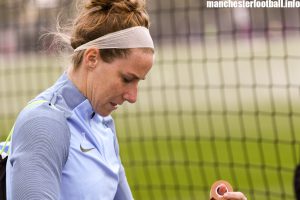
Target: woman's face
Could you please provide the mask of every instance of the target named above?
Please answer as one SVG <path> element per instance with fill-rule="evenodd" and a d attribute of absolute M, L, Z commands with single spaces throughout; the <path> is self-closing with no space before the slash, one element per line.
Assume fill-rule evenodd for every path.
<path fill-rule="evenodd" d="M 110 114 L 113 110 L 117 109 L 118 105 L 122 105 L 125 100 L 131 103 L 135 103 L 137 99 L 138 85 L 139 81 L 145 79 L 147 74 L 152 66 L 154 57 L 153 53 L 139 49 L 131 49 L 131 53 L 125 58 L 121 58 L 115 59 L 110 63 L 104 62 L 99 55 L 96 67 L 92 70 L 88 71 L 87 78 L 87 94 L 86 92 L 87 97 L 91 103 L 95 111 L 102 116 L 106 116 Z"/>

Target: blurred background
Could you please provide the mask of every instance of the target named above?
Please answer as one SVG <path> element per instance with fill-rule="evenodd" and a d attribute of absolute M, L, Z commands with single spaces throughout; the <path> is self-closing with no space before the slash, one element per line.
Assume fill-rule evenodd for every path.
<path fill-rule="evenodd" d="M 121 155 L 135 199 L 168 199 L 172 200 L 209 199 L 209 190 L 214 181 L 224 179 L 230 182 L 235 190 L 243 191 L 250 200 L 283 200 L 294 199 L 293 182 L 294 169 L 299 162 L 300 102 L 299 93 L 300 77 L 300 9 L 258 9 L 236 8 L 207 9 L 205 0 L 148 0 L 147 5 L 151 20 L 151 31 L 156 47 L 156 58 L 154 66 L 146 81 L 142 81 L 137 104 L 132 105 L 126 104 L 113 114 L 116 123 Z M 0 0 L 0 138 L 4 139 L 11 128 L 17 115 L 30 99 L 54 83 L 58 76 L 69 66 L 70 54 L 55 54 L 55 49 L 51 44 L 51 37 L 41 38 L 44 33 L 56 30 L 57 17 L 64 22 L 72 21 L 76 12 L 75 0 Z"/>

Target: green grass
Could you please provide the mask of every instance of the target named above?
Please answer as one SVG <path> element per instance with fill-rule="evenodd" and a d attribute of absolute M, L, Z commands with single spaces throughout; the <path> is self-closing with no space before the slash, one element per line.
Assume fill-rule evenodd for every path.
<path fill-rule="evenodd" d="M 194 194 L 198 199 L 208 199 L 209 191 L 209 187 L 215 180 L 224 179 L 232 183 L 233 187 L 237 190 L 242 190 L 251 199 L 259 199 L 259 192 L 265 193 L 265 199 L 267 192 L 272 192 L 276 194 L 267 196 L 272 199 L 281 195 L 288 195 L 290 196 L 282 199 L 292 199 L 292 171 L 294 164 L 293 162 L 285 163 L 291 169 L 288 173 L 283 170 L 279 172 L 276 168 L 271 168 L 272 165 L 278 166 L 275 156 L 276 154 L 274 147 L 261 143 L 265 151 L 272 153 L 267 162 L 268 167 L 264 170 L 262 165 L 261 158 L 257 143 L 245 142 L 230 142 L 230 149 L 226 142 L 217 140 L 214 142 L 206 140 L 192 141 L 159 140 L 156 142 L 151 141 L 139 142 L 121 143 L 121 147 L 129 181 L 135 189 L 144 186 L 145 191 L 141 190 L 133 190 L 137 199 L 152 199 L 150 193 L 146 188 L 158 188 L 166 191 L 161 191 L 155 197 L 155 199 L 166 199 L 161 193 L 166 192 L 168 199 L 195 199 L 192 195 Z M 251 165 L 247 166 L 243 156 L 245 150 L 251 153 Z M 284 186 L 280 184 L 279 177 L 279 173 L 282 177 Z M 228 158 L 229 151 L 232 153 L 233 159 Z M 290 149 L 282 152 L 291 154 Z M 180 198 L 175 192 L 181 193 L 182 198 Z M 215 149 L 218 152 L 217 157 L 214 156 Z M 279 148 L 286 149 L 286 147 L 280 145 Z M 183 155 L 183 151 L 187 151 L 187 155 Z M 143 147 L 145 152 L 140 152 Z M 129 154 L 130 158 L 125 155 Z M 267 188 L 265 180 L 268 184 Z M 159 151 L 159 154 L 154 153 Z M 169 146 L 170 149 L 165 148 Z"/>
<path fill-rule="evenodd" d="M 214 135 L 211 130 L 201 129 L 207 125 L 204 117 L 196 122 L 200 129 L 197 133 L 190 118 L 182 116 L 182 124 L 190 129 L 182 132 L 177 126 L 178 122 L 174 116 L 169 123 L 174 127 L 167 130 L 163 127 L 165 122 L 160 118 L 156 121 L 152 119 L 157 117 L 154 115 L 150 117 L 140 116 L 129 117 L 131 116 L 120 117 L 116 116 L 116 121 L 122 157 L 129 181 L 133 187 L 134 194 L 137 199 L 152 199 L 153 194 L 156 199 L 208 199 L 210 186 L 215 180 L 224 179 L 232 183 L 234 189 L 244 191 L 250 199 L 293 199 L 293 171 L 299 156 L 298 151 L 299 145 L 294 143 L 290 138 L 291 132 L 280 132 L 280 134 L 286 135 L 286 139 L 277 141 L 271 136 L 274 132 L 269 124 L 273 116 L 265 117 L 259 122 L 263 132 L 261 136 L 257 137 L 246 132 L 247 139 L 241 135 L 239 123 L 231 123 L 229 133 L 220 125 L 224 123 L 224 116 L 214 118 Z M 287 126 L 283 119 L 275 126 L 277 130 L 284 130 Z M 255 128 L 253 123 L 245 123 L 245 129 L 251 133 Z M 255 116 L 244 117 L 244 122 L 250 122 Z M 236 117 L 228 117 L 227 121 L 234 122 Z"/>

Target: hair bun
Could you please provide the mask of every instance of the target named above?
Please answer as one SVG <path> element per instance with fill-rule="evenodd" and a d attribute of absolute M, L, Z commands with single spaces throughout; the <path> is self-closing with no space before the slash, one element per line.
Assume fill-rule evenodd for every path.
<path fill-rule="evenodd" d="M 103 11 L 120 12 L 132 12 L 137 11 L 144 10 L 145 5 L 145 1 L 143 0 L 90 0 L 86 5 L 85 7 L 88 9 L 93 9 L 98 7 L 100 11 L 101 10 Z"/>

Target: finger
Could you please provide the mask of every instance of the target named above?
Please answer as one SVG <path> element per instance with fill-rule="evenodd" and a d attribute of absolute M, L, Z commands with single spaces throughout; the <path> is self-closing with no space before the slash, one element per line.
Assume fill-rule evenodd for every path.
<path fill-rule="evenodd" d="M 228 200 L 247 200 L 247 199 L 243 193 L 239 192 L 228 192 L 224 194 L 223 197 Z"/>

